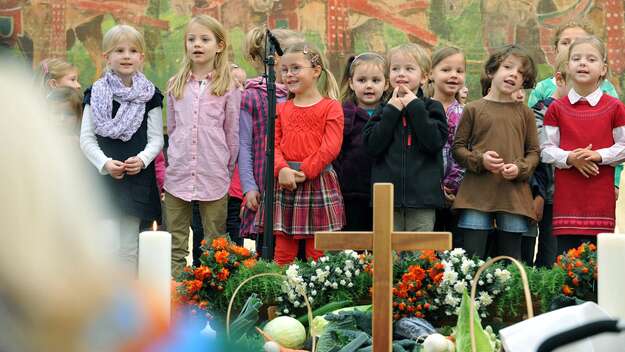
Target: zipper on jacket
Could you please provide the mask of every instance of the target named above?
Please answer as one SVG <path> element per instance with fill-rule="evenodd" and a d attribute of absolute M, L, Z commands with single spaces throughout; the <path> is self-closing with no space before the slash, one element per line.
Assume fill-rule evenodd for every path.
<path fill-rule="evenodd" d="M 402 116 L 403 129 L 402 130 L 402 157 L 401 178 L 402 194 L 401 203 L 401 207 L 405 207 L 406 202 L 405 199 L 406 189 L 405 191 L 406 177 L 406 158 L 407 150 L 411 142 L 409 133 L 407 138 L 406 135 L 407 129 L 405 116 Z"/>

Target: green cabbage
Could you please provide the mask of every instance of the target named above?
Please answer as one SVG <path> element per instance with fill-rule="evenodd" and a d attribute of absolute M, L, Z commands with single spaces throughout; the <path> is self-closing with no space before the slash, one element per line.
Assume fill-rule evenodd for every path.
<path fill-rule="evenodd" d="M 268 322 L 264 328 L 264 332 L 283 347 L 294 349 L 300 349 L 304 344 L 306 340 L 306 331 L 304 326 L 297 319 L 286 316 L 280 316 Z"/>

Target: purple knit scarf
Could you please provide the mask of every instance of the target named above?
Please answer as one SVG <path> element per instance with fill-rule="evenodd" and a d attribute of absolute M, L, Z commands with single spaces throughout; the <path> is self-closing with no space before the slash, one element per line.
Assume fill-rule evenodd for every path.
<path fill-rule="evenodd" d="M 145 103 L 149 101 L 153 96 L 155 91 L 155 86 L 141 72 L 136 72 L 132 78 L 132 86 L 128 87 L 124 85 L 120 77 L 111 71 L 107 71 L 104 76 L 93 84 L 90 102 L 93 122 L 95 127 L 95 133 L 100 136 L 128 141 L 139 128 L 143 120 L 145 109 Z M 116 100 L 121 104 L 115 116 L 112 116 L 113 100 Z"/>

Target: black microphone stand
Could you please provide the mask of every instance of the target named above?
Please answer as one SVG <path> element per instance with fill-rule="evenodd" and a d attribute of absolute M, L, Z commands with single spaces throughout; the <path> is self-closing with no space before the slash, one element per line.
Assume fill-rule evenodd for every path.
<path fill-rule="evenodd" d="M 273 224 L 274 210 L 273 206 L 274 200 L 274 156 L 276 105 L 275 66 L 275 61 L 276 47 L 272 41 L 266 39 L 265 46 L 266 44 L 265 74 L 267 86 L 268 113 L 266 127 L 266 154 L 264 174 L 264 195 L 263 199 L 264 213 L 264 228 L 262 250 L 262 258 L 266 260 L 273 260 L 275 241 L 273 233 Z M 267 38 L 271 35 L 268 29 Z"/>

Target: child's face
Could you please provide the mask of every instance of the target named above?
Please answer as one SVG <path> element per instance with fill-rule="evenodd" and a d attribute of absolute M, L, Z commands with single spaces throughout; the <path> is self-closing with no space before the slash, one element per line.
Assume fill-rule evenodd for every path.
<path fill-rule="evenodd" d="M 129 41 L 122 41 L 115 46 L 112 51 L 105 56 L 105 58 L 109 67 L 122 78 L 131 78 L 134 74 L 140 70 L 144 60 L 144 55 L 135 44 Z"/>
<path fill-rule="evenodd" d="M 214 33 L 208 28 L 198 23 L 193 23 L 189 25 L 185 38 L 186 52 L 193 65 L 198 65 L 202 66 L 207 65 L 213 68 L 215 56 L 224 50 L 224 42 L 218 42 Z"/>
<path fill-rule="evenodd" d="M 524 102 L 525 98 L 525 91 L 524 89 L 520 89 L 518 90 L 512 94 L 512 99 L 517 102 Z"/>
<path fill-rule="evenodd" d="M 502 95 L 512 96 L 512 94 L 522 88 L 524 78 L 523 77 L 523 63 L 521 59 L 513 55 L 508 55 L 501 63 L 498 69 L 494 74 L 492 78 L 491 91 L 496 91 Z"/>
<path fill-rule="evenodd" d="M 427 81 L 427 74 L 423 72 L 414 58 L 410 55 L 399 52 L 391 56 L 390 61 L 390 73 L 389 78 L 391 87 L 393 88 L 404 85 L 410 90 L 414 92 Z"/>
<path fill-rule="evenodd" d="M 567 49 L 572 43 L 575 39 L 583 37 L 587 37 L 589 35 L 584 29 L 577 27 L 571 27 L 573 28 L 568 28 L 561 32 L 560 38 L 557 44 L 556 49 L 556 53 L 562 52 L 562 51 Z"/>
<path fill-rule="evenodd" d="M 383 68 L 373 63 L 365 63 L 367 62 L 356 65 L 352 77 L 349 82 L 349 86 L 354 92 L 357 98 L 358 106 L 364 109 L 370 109 L 375 108 L 379 104 L 383 94 L 388 85 L 384 76 Z"/>
<path fill-rule="evenodd" d="M 231 74 L 236 83 L 237 87 L 242 88 L 245 84 L 246 77 L 246 72 L 241 68 L 239 66 L 233 65 L 231 69 Z"/>
<path fill-rule="evenodd" d="M 604 77 L 607 71 L 607 65 L 605 64 L 601 54 L 591 43 L 583 43 L 574 46 L 569 55 L 568 73 L 574 86 L 586 86 L 597 85 L 601 77 Z"/>
<path fill-rule="evenodd" d="M 78 80 L 78 70 L 72 70 L 67 73 L 58 80 L 53 80 L 55 79 L 49 81 L 49 85 L 53 88 L 57 88 L 66 87 L 78 90 L 80 90 L 81 86 Z"/>
<path fill-rule="evenodd" d="M 282 56 L 280 64 L 280 70 L 283 81 L 290 92 L 296 95 L 304 93 L 315 86 L 318 79 L 321 73 L 321 67 L 317 66 L 313 67 L 311 63 L 303 53 L 298 52 L 296 53 L 288 53 Z"/>
<path fill-rule="evenodd" d="M 458 53 L 448 57 L 439 62 L 433 69 L 431 79 L 433 80 L 436 93 L 446 96 L 453 96 L 464 86 L 465 76 L 465 62 L 463 54 Z"/>

